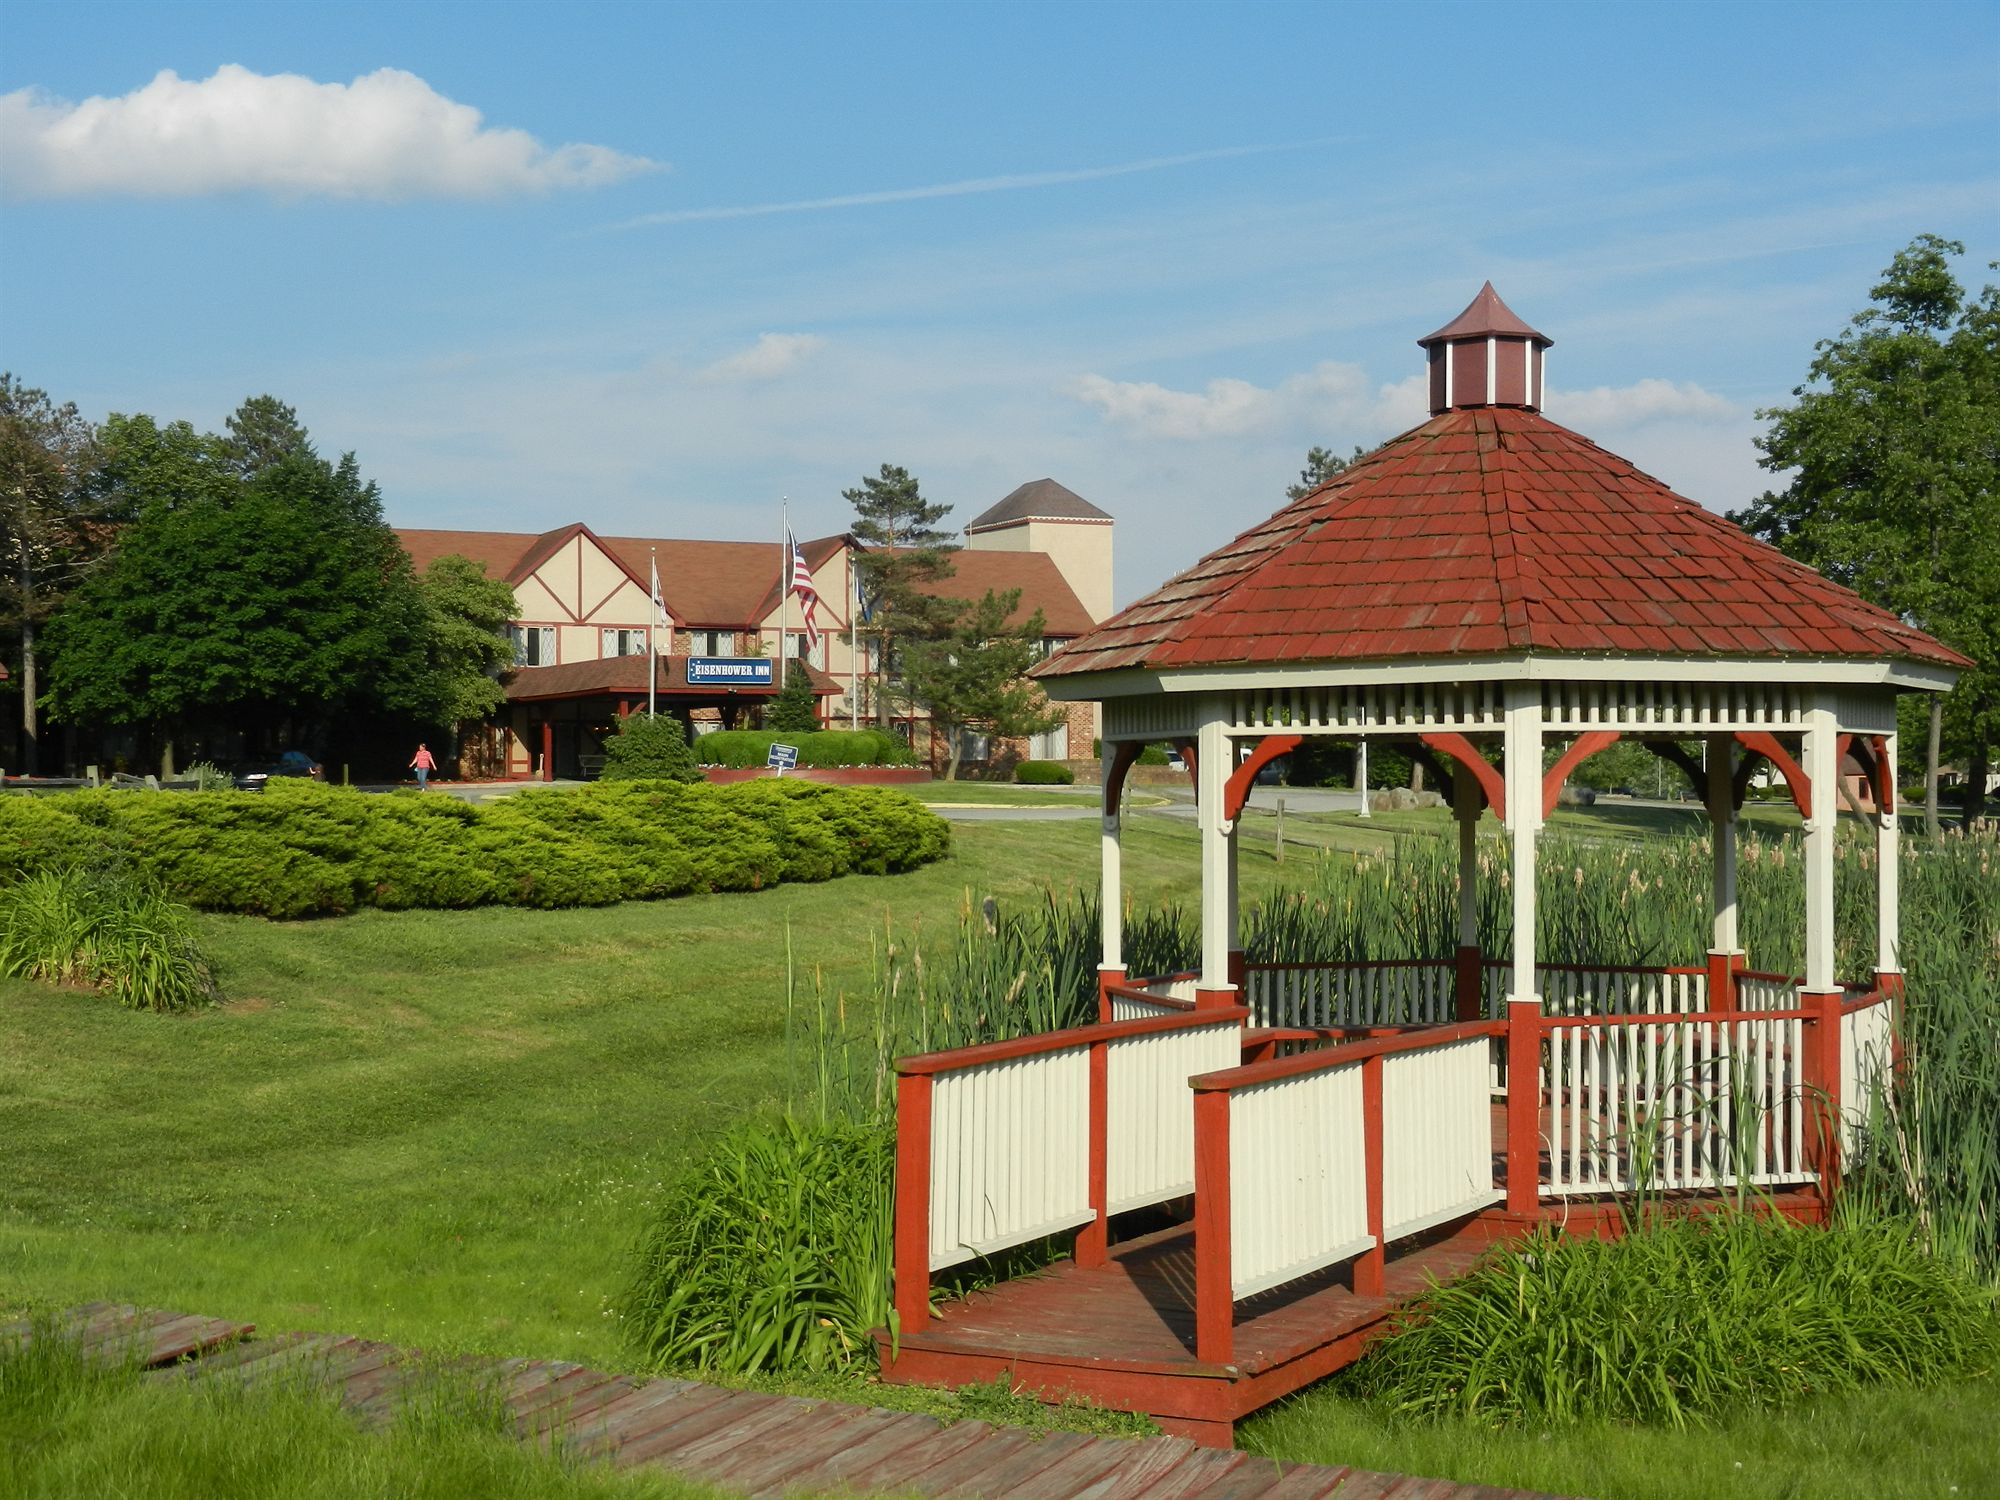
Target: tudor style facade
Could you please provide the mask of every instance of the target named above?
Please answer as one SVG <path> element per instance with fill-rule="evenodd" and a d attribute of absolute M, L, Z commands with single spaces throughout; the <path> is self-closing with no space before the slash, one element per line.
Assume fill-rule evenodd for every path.
<path fill-rule="evenodd" d="M 465 555 L 514 588 L 516 667 L 506 676 L 507 703 L 492 721 L 466 734 L 460 760 L 466 775 L 567 777 L 591 774 L 619 717 L 647 705 L 649 656 L 653 660 L 658 707 L 681 718 L 691 731 L 739 726 L 776 692 L 780 636 L 786 658 L 807 660 L 828 726 L 875 722 L 869 671 L 872 641 L 854 628 L 855 556 L 865 547 L 845 532 L 800 543 L 817 596 L 818 645 L 809 652 L 798 600 L 781 594 L 781 549 L 778 544 L 601 535 L 579 521 L 541 534 L 399 528 L 398 535 L 419 572 L 445 554 Z M 959 598 L 1020 589 L 1019 619 L 1041 610 L 1049 650 L 1084 633 L 1110 614 L 1112 518 L 1051 479 L 1025 484 L 971 522 L 951 576 L 936 591 Z M 1017 754 L 1049 759 L 1088 754 L 1095 723 L 1092 705 L 1077 705 L 1058 731 L 1008 748 Z M 941 759 L 946 748 L 921 715 L 898 712 L 893 720 L 920 754 Z M 649 573 L 656 565 L 665 620 L 656 625 L 649 597 Z M 975 763 L 1002 748 L 974 744 Z"/>

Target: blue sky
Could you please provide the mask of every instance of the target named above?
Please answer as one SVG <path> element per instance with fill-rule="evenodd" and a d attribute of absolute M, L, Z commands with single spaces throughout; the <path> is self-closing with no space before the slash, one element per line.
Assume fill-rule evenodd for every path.
<path fill-rule="evenodd" d="M 1552 337 L 1549 411 L 1717 509 L 1755 494 L 1754 410 L 1784 399 L 1896 250 L 1924 230 L 1967 241 L 1966 281 L 2000 255 L 2000 6 L 550 5 L 69 5 L 13 10 L 0 83 L 0 361 L 91 415 L 140 410 L 214 429 L 242 397 L 268 390 L 295 405 L 325 451 L 354 449 L 400 524 L 538 530 L 580 518 L 603 532 L 764 538 L 784 494 L 805 534 L 843 526 L 841 490 L 885 461 L 906 465 L 964 521 L 1022 481 L 1052 474 L 1117 516 L 1121 602 L 1273 510 L 1311 443 L 1373 443 L 1422 418 L 1415 339 L 1453 316 L 1489 276 L 1514 309 Z"/>

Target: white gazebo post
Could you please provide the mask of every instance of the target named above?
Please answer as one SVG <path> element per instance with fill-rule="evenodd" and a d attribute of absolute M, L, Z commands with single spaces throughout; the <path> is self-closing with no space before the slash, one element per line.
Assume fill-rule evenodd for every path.
<path fill-rule="evenodd" d="M 1230 873 L 1232 825 L 1226 816 L 1226 789 L 1231 770 L 1231 745 L 1220 705 L 1205 710 L 1196 740 L 1197 819 L 1201 838 L 1201 960 L 1196 992 L 1197 1005 L 1205 1008 L 1233 1005 L 1237 999 L 1230 981 L 1230 953 L 1233 942 Z"/>
<path fill-rule="evenodd" d="M 1539 1210 L 1541 1003 L 1536 974 L 1536 840 L 1542 817 L 1542 710 L 1539 684 L 1530 681 L 1509 683 L 1506 688 L 1504 757 L 1506 818 L 1511 838 L 1512 964 L 1507 992 L 1508 1118 L 1507 1206 L 1510 1214 L 1533 1215 Z"/>
<path fill-rule="evenodd" d="M 1737 822 L 1734 794 L 1733 735 L 1717 733 L 1707 736 L 1705 800 L 1711 824 L 1713 843 L 1712 897 L 1712 941 L 1707 956 L 1707 1008 L 1728 1014 L 1736 1009 L 1736 974 L 1746 965 L 1739 938 Z"/>
<path fill-rule="evenodd" d="M 1899 885 L 1898 760 L 1897 737 L 1892 733 L 1877 740 L 1877 941 L 1876 988 L 1886 994 L 1901 995 L 1902 985 L 1900 954 Z"/>
<path fill-rule="evenodd" d="M 1242 947 L 1240 912 L 1240 857 L 1241 841 L 1237 833 L 1241 817 L 1241 813 L 1231 822 L 1226 840 L 1227 970 L 1229 983 L 1237 993 L 1232 1003 L 1244 1003 L 1247 992 L 1247 956 Z"/>
<path fill-rule="evenodd" d="M 1835 839 L 1838 809 L 1838 721 L 1829 696 L 1821 694 L 1806 715 L 1802 760 L 1809 791 L 1810 811 L 1804 831 L 1805 900 L 1805 977 L 1799 1004 L 1807 1013 L 1803 1078 L 1818 1122 L 1809 1140 L 1824 1194 L 1830 1194 L 1838 1179 L 1839 1122 L 1841 1115 L 1841 992 L 1835 978 Z"/>
<path fill-rule="evenodd" d="M 1452 776 L 1452 798 L 1458 833 L 1458 934 L 1455 958 L 1455 1020 L 1464 1021 L 1478 1020 L 1482 1007 L 1483 955 L 1479 946 L 1477 886 L 1477 825 L 1482 805 L 1480 789 L 1469 768 L 1454 765 Z"/>
<path fill-rule="evenodd" d="M 1122 954 L 1122 842 L 1121 801 L 1122 787 L 1117 786 L 1119 746 L 1107 740 L 1102 745 L 1100 772 L 1101 804 L 1101 956 L 1099 968 L 1100 1020 L 1111 1020 L 1106 995 L 1106 986 L 1122 982 L 1127 977 Z"/>
<path fill-rule="evenodd" d="M 1805 898 L 1805 975 L 1803 989 L 1808 994 L 1836 993 L 1834 927 L 1835 840 L 1838 808 L 1838 733 L 1836 716 L 1831 709 L 1818 703 L 1807 713 L 1802 758 L 1810 793 L 1811 812 L 1804 827 Z"/>
<path fill-rule="evenodd" d="M 1355 779 L 1358 798 L 1358 816 L 1365 818 L 1370 816 L 1367 763 L 1368 749 L 1368 739 L 1365 734 L 1357 738 L 1355 757 Z"/>

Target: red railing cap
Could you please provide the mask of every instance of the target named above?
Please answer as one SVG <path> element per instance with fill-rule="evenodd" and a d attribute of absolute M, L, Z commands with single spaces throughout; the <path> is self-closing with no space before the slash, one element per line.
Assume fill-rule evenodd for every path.
<path fill-rule="evenodd" d="M 1479 1037 L 1505 1036 L 1507 1022 L 1491 1020 L 1419 1028 L 1403 1035 L 1337 1045 L 1307 1053 L 1196 1075 L 1190 1079 L 1190 1086 L 1198 1092 L 1225 1092 L 1361 1062 L 1373 1057 L 1422 1051 Z"/>
<path fill-rule="evenodd" d="M 1222 1022 L 1240 1024 L 1250 1016 L 1247 1007 L 1216 1008 L 1183 1014 L 1097 1023 L 1011 1039 L 901 1058 L 895 1062 L 896 1072 L 903 1076 L 928 1076 L 1022 1058 L 1068 1051 L 1131 1037 L 1192 1029 Z"/>

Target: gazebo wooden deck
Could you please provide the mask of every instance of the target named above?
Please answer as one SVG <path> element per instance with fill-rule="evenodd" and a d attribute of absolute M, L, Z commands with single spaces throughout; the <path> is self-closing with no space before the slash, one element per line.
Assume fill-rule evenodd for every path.
<path fill-rule="evenodd" d="M 895 1335 L 883 1337 L 886 1379 L 957 1384 L 1006 1372 L 1024 1388 L 1154 1413 L 1169 1430 L 1226 1444 L 1235 1419 L 1351 1361 L 1425 1279 L 1460 1274 L 1489 1243 L 1550 1219 L 1597 1231 L 1615 1227 L 1615 1196 L 1643 1189 L 1694 1206 L 1748 1200 L 1807 1220 L 1821 1215 L 1857 1116 L 1892 1058 L 1897 969 L 1895 695 L 1948 689 L 1964 659 L 1539 414 L 1546 339 L 1507 310 L 1488 285 L 1459 318 L 1427 339 L 1434 415 L 1042 663 L 1036 674 L 1054 699 L 1098 698 L 1104 709 L 1103 953 L 1096 1024 L 899 1062 Z M 1432 960 L 1354 965 L 1248 963 L 1237 936 L 1236 823 L 1260 769 L 1312 736 L 1393 740 L 1449 782 L 1459 831 L 1459 945 Z M 1536 955 L 1536 835 L 1577 763 L 1625 737 L 1685 770 L 1714 828 L 1713 943 L 1697 962 L 1652 968 L 1543 964 Z M 1144 744 L 1174 743 L 1195 776 L 1202 845 L 1201 967 L 1185 975 L 1131 980 L 1121 959 L 1121 784 Z M 1736 815 L 1759 762 L 1781 774 L 1805 821 L 1805 975 L 1752 971 L 1736 933 Z M 1833 836 L 1845 760 L 1871 783 L 1878 856 L 1877 971 L 1847 984 L 1834 977 Z M 1071 1263 L 932 1309 L 930 1274 L 1033 1240 L 1075 1233 Z M 1478 946 L 1476 823 L 1489 810 L 1507 827 L 1513 951 L 1490 960 Z M 1119 1242 L 1141 1209 L 1178 1222 Z"/>

